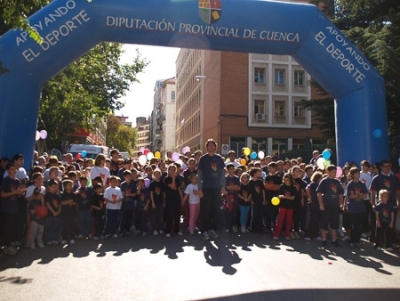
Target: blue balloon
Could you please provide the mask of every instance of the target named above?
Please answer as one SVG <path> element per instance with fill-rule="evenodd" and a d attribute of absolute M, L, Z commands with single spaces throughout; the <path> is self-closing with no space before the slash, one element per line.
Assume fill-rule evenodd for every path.
<path fill-rule="evenodd" d="M 376 128 L 373 132 L 373 136 L 376 138 L 380 138 L 382 135 L 382 130 L 378 128 L 377 130 Z"/>
<path fill-rule="evenodd" d="M 254 160 L 257 158 L 257 153 L 256 152 L 252 152 L 250 156 L 251 159 Z"/>
<path fill-rule="evenodd" d="M 81 155 L 84 159 L 86 157 L 87 153 L 84 149 L 82 152 L 81 150 Z"/>
<path fill-rule="evenodd" d="M 329 160 L 331 156 L 331 152 L 328 150 L 324 150 L 322 153 L 322 155 L 325 160 Z"/>

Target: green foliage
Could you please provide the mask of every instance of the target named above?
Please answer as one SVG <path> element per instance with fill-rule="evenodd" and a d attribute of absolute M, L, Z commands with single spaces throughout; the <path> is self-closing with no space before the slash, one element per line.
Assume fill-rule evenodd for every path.
<path fill-rule="evenodd" d="M 305 100 L 305 99 L 301 101 L 301 105 L 305 108 L 313 112 L 313 117 L 317 122 L 316 126 L 324 135 L 326 139 L 335 138 L 335 127 L 334 104 L 334 99 L 328 95 L 325 91 L 316 81 L 312 80 L 310 84 L 319 94 L 320 98 L 316 99 Z"/>
<path fill-rule="evenodd" d="M 136 144 L 137 133 L 135 129 L 122 124 L 117 117 L 111 115 L 108 117 L 107 130 L 107 140 L 106 144 L 111 147 L 116 148 L 120 151 L 129 152 L 130 155 L 132 155 Z"/>
<path fill-rule="evenodd" d="M 338 0 L 335 23 L 357 47 L 372 63 L 385 79 L 386 97 L 389 125 L 389 134 L 394 135 L 400 134 L 400 103 L 400 67 L 400 1 L 396 0 Z"/>
<path fill-rule="evenodd" d="M 43 87 L 39 117 L 43 122 L 49 135 L 48 144 L 60 148 L 60 144 L 73 129 L 72 124 L 76 124 L 90 130 L 96 127 L 100 119 L 123 107 L 123 104 L 120 99 L 128 91 L 131 84 L 138 81 L 136 77 L 143 70 L 147 64 L 137 51 L 132 64 L 119 65 L 119 58 L 122 53 L 120 44 L 112 43 L 101 43 L 84 56 L 77 60 L 49 81 Z"/>

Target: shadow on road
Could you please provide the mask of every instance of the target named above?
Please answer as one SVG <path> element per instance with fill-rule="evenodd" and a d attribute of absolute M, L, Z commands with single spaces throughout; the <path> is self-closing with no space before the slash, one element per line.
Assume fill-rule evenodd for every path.
<path fill-rule="evenodd" d="M 133 236 L 124 238 L 110 239 L 95 241 L 90 240 L 78 241 L 75 245 L 53 246 L 35 250 L 21 249 L 16 256 L 3 256 L 0 260 L 0 272 L 12 268 L 23 268 L 29 266 L 34 262 L 45 265 L 57 258 L 63 258 L 71 256 L 78 258 L 86 257 L 93 252 L 100 258 L 110 254 L 114 256 L 122 256 L 126 253 L 148 250 L 149 254 L 157 254 L 161 252 L 171 260 L 179 260 L 179 254 L 192 250 L 203 252 L 206 263 L 212 266 L 222 266 L 222 272 L 228 275 L 232 275 L 236 273 L 242 259 L 239 257 L 238 250 L 249 252 L 256 248 L 261 249 L 268 249 L 274 252 L 294 252 L 307 255 L 316 260 L 328 260 L 333 263 L 340 258 L 344 259 L 347 263 L 374 270 L 379 273 L 390 275 L 392 274 L 385 270 L 383 264 L 399 267 L 400 263 L 398 252 L 392 254 L 377 252 L 369 242 L 363 241 L 361 249 L 351 249 L 345 244 L 340 247 L 319 248 L 318 241 L 306 242 L 302 240 L 281 241 L 273 241 L 269 235 L 249 233 L 244 235 L 233 233 L 222 233 L 219 238 L 212 241 L 205 241 L 198 235 L 187 235 L 181 236 L 173 235 L 170 239 L 163 236 Z M 18 281 L 18 279 L 12 279 L 11 281 Z M 0 278 L 0 282 L 6 280 Z"/>

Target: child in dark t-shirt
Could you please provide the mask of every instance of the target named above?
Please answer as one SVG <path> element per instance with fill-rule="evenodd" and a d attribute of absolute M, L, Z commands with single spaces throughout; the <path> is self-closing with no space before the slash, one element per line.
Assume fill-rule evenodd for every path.
<path fill-rule="evenodd" d="M 153 235 L 163 234 L 164 222 L 164 210 L 166 198 L 166 191 L 164 183 L 161 180 L 162 173 L 160 169 L 155 169 L 153 173 L 154 179 L 150 185 L 150 195 L 152 207 L 152 219 Z"/>
<path fill-rule="evenodd" d="M 56 245 L 59 243 L 59 239 L 61 230 L 61 200 L 59 192 L 59 186 L 58 181 L 50 179 L 47 183 L 47 192 L 44 197 L 46 206 L 48 208 L 47 225 L 46 229 L 47 245 Z"/>
<path fill-rule="evenodd" d="M 70 244 L 75 244 L 74 238 L 77 226 L 76 220 L 77 214 L 76 200 L 76 196 L 73 192 L 73 182 L 70 180 L 64 180 L 63 183 L 64 190 L 61 196 L 61 202 L 62 208 L 61 212 L 62 222 L 62 235 L 63 237 L 62 244 L 66 244 L 69 239 Z"/>
<path fill-rule="evenodd" d="M 124 235 L 129 236 L 131 227 L 133 224 L 133 215 L 135 203 L 135 199 L 137 195 L 137 182 L 132 180 L 132 174 L 130 170 L 124 170 L 123 174 L 125 181 L 121 183 L 120 187 L 123 195 L 124 196 L 121 207 L 121 228 L 120 232 Z"/>
<path fill-rule="evenodd" d="M 88 181 L 87 177 L 81 176 L 79 180 L 80 186 L 77 190 L 76 194 L 78 214 L 79 226 L 79 234 L 78 238 L 80 239 L 88 237 L 91 238 L 92 217 L 90 212 L 91 206 L 90 198 L 87 185 Z"/>
<path fill-rule="evenodd" d="M 102 182 L 101 181 L 93 185 L 94 194 L 91 198 L 91 205 L 92 215 L 94 222 L 94 235 L 93 240 L 97 240 L 100 238 L 98 237 L 103 238 L 102 235 L 103 230 L 104 226 L 105 216 L 104 201 L 104 197 L 102 192 L 103 190 Z"/>
<path fill-rule="evenodd" d="M 393 236 L 392 232 L 394 229 L 394 211 L 393 206 L 388 204 L 389 196 L 389 192 L 386 190 L 379 190 L 379 200 L 380 202 L 376 205 L 375 209 L 376 219 L 376 241 L 375 248 L 380 251 L 386 239 L 386 250 L 390 252 L 394 251 L 393 250 L 392 245 L 392 236 Z"/>

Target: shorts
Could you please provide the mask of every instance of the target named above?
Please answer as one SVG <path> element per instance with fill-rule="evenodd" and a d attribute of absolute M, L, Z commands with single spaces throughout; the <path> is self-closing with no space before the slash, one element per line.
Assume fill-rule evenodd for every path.
<path fill-rule="evenodd" d="M 339 225 L 339 217 L 340 211 L 339 206 L 335 207 L 329 207 L 325 206 L 325 210 L 321 211 L 320 222 L 320 228 L 323 230 L 327 230 L 329 225 L 330 229 L 338 229 Z"/>

